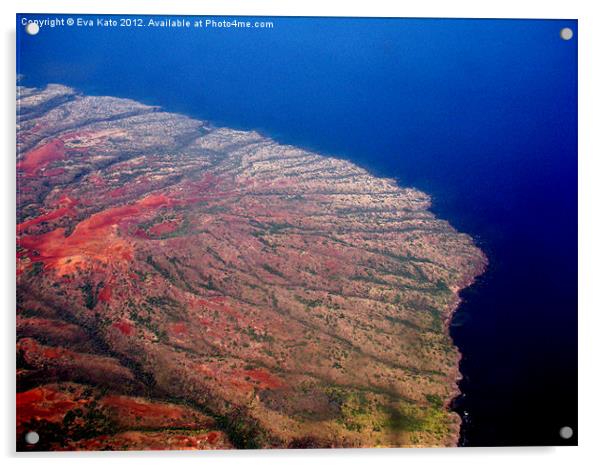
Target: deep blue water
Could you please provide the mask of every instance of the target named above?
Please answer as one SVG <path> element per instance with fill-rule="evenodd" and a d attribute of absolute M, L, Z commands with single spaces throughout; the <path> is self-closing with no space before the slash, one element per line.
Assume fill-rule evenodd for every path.
<path fill-rule="evenodd" d="M 66 84 L 88 93 L 128 97 L 231 127 L 258 130 L 278 140 L 349 159 L 378 174 L 397 178 L 400 184 L 414 186 L 433 195 L 435 213 L 473 236 L 486 253 L 491 263 L 485 275 L 463 295 L 465 301 L 454 320 L 452 335 L 463 354 L 463 394 L 454 408 L 466 413 L 462 441 L 466 445 L 522 445 L 575 444 L 558 438 L 558 429 L 565 425 L 577 427 L 577 22 L 570 20 L 320 19 L 274 18 L 274 29 L 221 29 L 187 30 L 136 28 L 43 28 L 36 37 L 25 36 L 18 25 L 18 67 L 25 85 Z M 560 40 L 559 30 L 567 25 L 576 32 L 571 41 Z"/>

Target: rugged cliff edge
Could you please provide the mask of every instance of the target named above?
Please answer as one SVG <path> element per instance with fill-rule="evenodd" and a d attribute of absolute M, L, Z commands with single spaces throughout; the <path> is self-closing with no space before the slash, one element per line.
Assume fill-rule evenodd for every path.
<path fill-rule="evenodd" d="M 433 446 L 456 445 L 460 418 L 446 408 L 456 391 L 459 355 L 448 334 L 446 322 L 458 304 L 458 292 L 482 272 L 487 260 L 472 240 L 429 212 L 429 197 L 415 189 L 401 189 L 391 180 L 374 177 L 352 163 L 280 144 L 256 133 L 222 128 L 125 99 L 84 96 L 65 86 L 51 85 L 44 89 L 18 87 L 17 216 L 17 447 L 28 449 L 22 439 L 25 431 L 36 430 L 40 435 L 39 449 L 86 449 Z"/>

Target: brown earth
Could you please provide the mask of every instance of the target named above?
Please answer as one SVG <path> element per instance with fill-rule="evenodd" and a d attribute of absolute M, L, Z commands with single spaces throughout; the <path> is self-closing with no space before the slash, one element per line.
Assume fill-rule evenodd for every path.
<path fill-rule="evenodd" d="M 429 212 L 430 198 L 417 190 L 400 188 L 392 180 L 377 178 L 352 163 L 279 144 L 257 133 L 221 128 L 124 99 L 81 96 L 71 89 L 56 85 L 43 89 L 19 88 L 17 179 L 17 443 L 19 449 L 154 449 L 448 446 L 456 444 L 459 418 L 446 407 L 456 390 L 458 354 L 448 334 L 446 322 L 458 303 L 458 292 L 481 273 L 487 261 L 472 240 Z M 22 439 L 28 429 L 40 432 L 41 442 L 30 448 Z"/>

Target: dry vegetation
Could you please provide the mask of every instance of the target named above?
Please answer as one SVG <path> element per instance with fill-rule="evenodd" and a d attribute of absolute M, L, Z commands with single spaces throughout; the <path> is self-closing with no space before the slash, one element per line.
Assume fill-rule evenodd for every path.
<path fill-rule="evenodd" d="M 222 448 L 346 446 L 430 446 L 455 444 L 459 420 L 445 406 L 455 392 L 458 355 L 448 335 L 446 322 L 458 302 L 457 293 L 482 271 L 486 260 L 470 239 L 428 212 L 429 198 L 419 191 L 400 188 L 391 180 L 377 178 L 348 162 L 281 145 L 256 133 L 221 128 L 124 99 L 82 96 L 60 85 L 43 90 L 19 88 L 17 237 L 18 435 L 33 427 L 43 436 L 39 448 L 60 449 Z"/>

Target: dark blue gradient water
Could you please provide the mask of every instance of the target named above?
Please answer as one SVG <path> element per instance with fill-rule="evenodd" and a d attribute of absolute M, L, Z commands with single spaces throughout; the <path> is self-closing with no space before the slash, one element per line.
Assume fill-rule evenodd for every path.
<path fill-rule="evenodd" d="M 56 82 L 73 86 L 86 93 L 128 97 L 231 127 L 258 130 L 278 141 L 349 159 L 379 175 L 398 178 L 400 184 L 414 186 L 433 195 L 433 211 L 476 239 L 491 261 L 487 273 L 463 295 L 465 301 L 453 322 L 452 335 L 462 353 L 463 393 L 454 406 L 465 418 L 462 443 L 468 445 L 541 445 L 576 442 L 576 437 L 567 442 L 558 437 L 559 428 L 569 424 L 576 432 L 577 312 L 577 21 L 527 20 L 352 19 L 272 18 L 273 29 L 255 29 L 45 28 L 36 36 L 26 36 L 18 24 L 18 67 L 26 86 Z M 572 41 L 561 40 L 559 30 L 569 26 L 576 32 Z"/>

